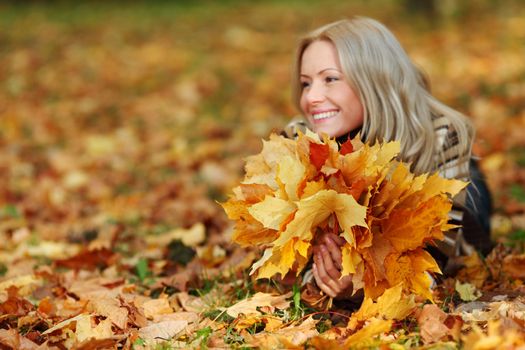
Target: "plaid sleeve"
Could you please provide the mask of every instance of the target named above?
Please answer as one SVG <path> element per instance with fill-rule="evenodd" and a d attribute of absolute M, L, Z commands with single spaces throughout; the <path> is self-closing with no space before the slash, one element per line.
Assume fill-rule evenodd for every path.
<path fill-rule="evenodd" d="M 469 158 L 462 155 L 459 146 L 459 141 L 456 131 L 451 128 L 445 117 L 439 116 L 434 119 L 434 127 L 437 138 L 434 158 L 438 168 L 437 169 L 440 175 L 446 178 L 453 178 L 465 181 L 469 181 Z M 445 233 L 445 239 L 437 243 L 438 249 L 450 258 L 465 255 L 469 255 L 474 252 L 474 248 L 465 240 L 462 228 L 451 230 Z M 463 224 L 466 199 L 466 190 L 462 190 L 454 199 L 453 207 L 449 214 L 449 223 L 460 226 Z"/>

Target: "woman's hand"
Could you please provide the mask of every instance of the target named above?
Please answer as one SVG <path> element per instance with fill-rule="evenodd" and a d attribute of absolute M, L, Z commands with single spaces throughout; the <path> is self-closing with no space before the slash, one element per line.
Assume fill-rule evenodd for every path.
<path fill-rule="evenodd" d="M 341 278 L 342 262 L 341 248 L 345 243 L 344 239 L 332 233 L 325 233 L 318 244 L 314 245 L 313 252 L 314 261 L 313 266 L 313 274 L 317 284 L 320 289 L 332 298 L 343 299 L 351 298 L 353 289 L 352 278 L 350 275 Z"/>

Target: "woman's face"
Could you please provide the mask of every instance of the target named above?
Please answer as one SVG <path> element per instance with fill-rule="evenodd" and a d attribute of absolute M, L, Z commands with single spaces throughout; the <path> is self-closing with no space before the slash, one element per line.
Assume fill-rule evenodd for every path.
<path fill-rule="evenodd" d="M 363 122 L 363 107 L 358 96 L 346 80 L 343 73 L 335 47 L 330 41 L 313 41 L 304 51 L 301 62 L 300 79 L 302 87 L 300 106 L 303 113 L 309 121 L 316 133 L 325 133 L 332 137 L 337 137 L 345 134 L 362 126 Z"/>

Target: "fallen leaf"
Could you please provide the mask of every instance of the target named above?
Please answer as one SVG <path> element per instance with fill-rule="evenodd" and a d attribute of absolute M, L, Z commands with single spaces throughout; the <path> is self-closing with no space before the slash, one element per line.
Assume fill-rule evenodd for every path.
<path fill-rule="evenodd" d="M 10 349 L 23 350 L 32 350 L 43 349 L 45 348 L 37 344 L 22 336 L 14 329 L 7 330 L 5 329 L 0 329 L 0 345 L 5 346 Z"/>
<path fill-rule="evenodd" d="M 368 324 L 367 324 L 362 328 L 358 331 L 351 335 L 345 340 L 344 344 L 344 348 L 366 346 L 372 342 L 373 342 L 373 338 L 382 334 L 390 331 L 392 326 L 392 320 L 383 320 L 375 318 L 371 318 Z"/>
<path fill-rule="evenodd" d="M 525 280 L 525 253 L 520 255 L 510 255 L 506 256 L 503 260 L 503 271 L 510 277 L 516 279 L 520 279 Z"/>
<path fill-rule="evenodd" d="M 5 301 L 0 303 L 0 314 L 4 316 L 15 316 L 19 317 L 27 314 L 35 308 L 32 303 L 18 295 L 18 288 L 12 285 L 7 288 L 8 297 Z"/>
<path fill-rule="evenodd" d="M 477 299 L 482 295 L 480 291 L 475 288 L 475 286 L 469 283 L 462 283 L 457 280 L 456 279 L 455 289 L 458 293 L 460 297 L 463 301 L 473 301 Z"/>
<path fill-rule="evenodd" d="M 188 322 L 184 320 L 170 320 L 151 324 L 147 326 L 140 328 L 138 333 L 140 337 L 148 344 L 155 344 L 155 343 L 170 339 L 186 328 L 188 324 Z"/>
<path fill-rule="evenodd" d="M 103 320 L 98 324 L 93 327 L 91 315 L 86 315 L 76 320 L 76 327 L 75 334 L 78 342 L 82 342 L 86 340 L 93 339 L 105 339 L 110 338 L 114 335 L 111 328 L 112 322 L 108 319 Z"/>
<path fill-rule="evenodd" d="M 448 315 L 444 312 L 437 306 L 434 304 L 426 304 L 423 308 L 417 319 L 418 323 L 420 327 L 420 333 L 423 340 L 425 344 L 429 344 L 437 342 L 451 334 L 451 329 L 445 325 L 445 320 L 447 319 Z"/>
<path fill-rule="evenodd" d="M 98 298 L 90 300 L 90 305 L 92 306 L 95 313 L 107 317 L 114 324 L 121 329 L 126 329 L 129 313 L 125 307 L 121 307 L 121 306 L 119 301 L 111 298 Z"/>
<path fill-rule="evenodd" d="M 407 296 L 403 294 L 403 289 L 401 284 L 398 285 L 386 290 L 375 302 L 370 298 L 366 297 L 361 305 L 360 309 L 353 313 L 349 324 L 349 328 L 353 329 L 358 321 L 365 321 L 374 318 L 392 320 L 400 320 L 404 319 L 413 311 L 416 306 L 413 295 Z"/>
<path fill-rule="evenodd" d="M 465 350 L 475 350 L 482 349 L 486 350 L 509 349 L 519 349 L 525 345 L 525 341 L 522 335 L 518 334 L 514 329 L 502 329 L 500 323 L 496 321 L 489 321 L 487 334 L 475 324 L 472 326 L 472 330 L 465 335 L 464 334 L 461 338 L 465 345 Z"/>
<path fill-rule="evenodd" d="M 235 304 L 227 308 L 220 308 L 232 317 L 237 318 L 241 313 L 245 315 L 259 315 L 262 313 L 256 309 L 259 307 L 268 307 L 272 309 L 285 309 L 289 307 L 290 301 L 285 300 L 291 297 L 291 293 L 283 295 L 273 295 L 265 293 L 259 292 L 254 295 L 246 299 L 242 300 Z"/>
<path fill-rule="evenodd" d="M 108 267 L 114 263 L 118 257 L 115 253 L 107 249 L 103 248 L 92 251 L 85 250 L 74 256 L 70 258 L 57 260 L 54 262 L 56 266 L 69 268 L 72 269 L 82 269 L 91 270 Z"/>
<path fill-rule="evenodd" d="M 180 240 L 185 246 L 190 247 L 195 247 L 204 242 L 206 235 L 206 230 L 204 225 L 200 222 L 187 229 L 178 228 L 167 232 L 160 235 L 151 236 L 147 236 L 145 239 L 148 244 L 156 246 L 162 246 L 167 245 L 174 240 Z"/>
<path fill-rule="evenodd" d="M 281 348 L 290 349 L 303 349 L 304 347 L 300 345 L 309 339 L 318 335 L 319 334 L 315 327 L 317 321 L 310 317 L 309 317 L 300 324 L 292 324 L 273 332 L 268 332 L 264 331 L 253 335 L 246 334 L 246 337 L 250 343 L 262 349 L 277 349 Z"/>
<path fill-rule="evenodd" d="M 173 312 L 173 310 L 170 305 L 168 299 L 164 298 L 159 298 L 157 299 L 151 299 L 146 301 L 141 305 L 144 311 L 145 316 L 150 319 L 158 315 L 165 314 L 169 314 Z"/>

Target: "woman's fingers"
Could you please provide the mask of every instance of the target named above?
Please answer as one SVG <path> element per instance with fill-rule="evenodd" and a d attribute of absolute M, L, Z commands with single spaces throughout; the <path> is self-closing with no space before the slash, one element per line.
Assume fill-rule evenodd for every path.
<path fill-rule="evenodd" d="M 332 270 L 332 276 L 328 270 L 327 264 L 331 264 L 331 258 L 326 251 L 323 255 L 322 249 L 319 249 L 317 253 L 314 256 L 314 260 L 319 278 L 322 280 L 323 284 L 329 287 L 331 291 L 337 295 L 340 291 L 339 282 L 340 273 L 336 270 L 335 274 Z M 328 259 L 325 257 L 328 256 Z M 333 270 L 333 264 L 332 267 Z"/>
<path fill-rule="evenodd" d="M 341 278 L 339 281 L 340 288 L 338 294 L 337 292 L 337 297 L 339 298 L 346 299 L 351 297 L 352 296 L 353 288 L 352 277 L 349 275 Z"/>
<path fill-rule="evenodd" d="M 327 235 L 325 238 L 325 244 L 331 256 L 333 263 L 335 266 L 339 271 L 342 269 L 342 258 L 341 249 L 339 245 L 332 239 L 332 237 Z M 336 235 L 331 235 L 334 236 Z"/>
<path fill-rule="evenodd" d="M 314 256 L 313 272 L 316 282 L 320 289 L 328 295 L 334 298 L 346 298 L 351 296 L 353 288 L 352 280 L 352 276 L 345 276 L 341 278 L 341 270 L 342 266 L 341 261 L 341 239 L 344 245 L 344 239 L 333 234 L 327 234 L 323 239 L 324 242 L 314 247 Z"/>
<path fill-rule="evenodd" d="M 333 298 L 335 298 L 338 294 L 337 292 L 332 290 L 332 288 L 325 283 L 323 279 L 320 275 L 316 263 L 314 263 L 312 267 L 313 268 L 313 272 L 314 278 L 318 287 L 326 294 Z"/>
<path fill-rule="evenodd" d="M 327 234 L 326 233 L 325 239 L 331 239 L 336 244 L 340 247 L 344 245 L 346 242 L 346 240 L 342 237 L 338 235 L 331 233 Z"/>
<path fill-rule="evenodd" d="M 337 280 L 341 277 L 340 271 L 333 259 L 333 258 L 327 247 L 323 244 L 319 247 L 320 256 L 324 266 L 323 266 L 325 270 L 332 280 L 333 279 Z"/>

